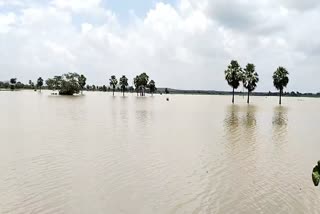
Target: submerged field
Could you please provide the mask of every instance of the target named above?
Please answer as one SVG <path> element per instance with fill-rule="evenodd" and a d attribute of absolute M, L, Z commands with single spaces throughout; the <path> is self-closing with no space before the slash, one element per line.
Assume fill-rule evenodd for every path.
<path fill-rule="evenodd" d="M 1 141 L 0 160 L 0 213 L 147 213 L 320 213 L 320 188 L 314 188 L 311 178 L 312 168 L 320 158 L 320 133 L 319 129 L 320 113 L 320 99 L 304 98 L 283 98 L 283 107 L 279 107 L 277 97 L 252 97 L 250 106 L 246 104 L 246 99 L 236 95 L 236 105 L 231 105 L 231 96 L 207 96 L 169 95 L 170 101 L 166 101 L 167 96 L 139 97 L 129 93 L 124 99 L 119 92 L 113 98 L 111 93 L 88 93 L 84 96 L 68 97 L 50 96 L 48 90 L 41 93 L 29 91 L 9 92 L 0 92 L 0 137 Z"/>

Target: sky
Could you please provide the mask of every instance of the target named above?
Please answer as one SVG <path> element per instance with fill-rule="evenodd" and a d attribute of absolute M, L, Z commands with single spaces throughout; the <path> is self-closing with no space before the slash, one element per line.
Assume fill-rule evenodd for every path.
<path fill-rule="evenodd" d="M 290 74 L 290 80 L 287 91 L 320 92 L 318 81 L 320 77 L 320 0 L 228 0 L 132 0 L 128 1 L 120 0 L 0 0 L 0 80 L 4 81 L 14 77 L 21 81 L 35 80 L 39 77 L 47 78 L 69 72 L 76 72 L 87 76 L 88 84 L 107 85 L 110 75 L 120 76 L 125 75 L 131 80 L 138 74 L 145 72 L 155 81 L 158 87 L 166 87 L 182 89 L 231 90 L 224 79 L 224 72 L 231 60 L 236 59 L 243 68 L 248 63 L 254 63 L 260 78 L 257 91 L 275 91 L 272 80 L 272 73 L 280 66 L 286 67 Z"/>

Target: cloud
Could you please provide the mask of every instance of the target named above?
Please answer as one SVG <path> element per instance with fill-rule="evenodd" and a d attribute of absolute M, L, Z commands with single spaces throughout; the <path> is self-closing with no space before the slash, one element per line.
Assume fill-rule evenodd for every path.
<path fill-rule="evenodd" d="M 320 44 L 317 38 L 320 30 L 317 23 L 320 17 L 318 3 L 314 1 L 302 2 L 288 0 L 272 1 L 263 0 L 254 2 L 246 0 L 217 1 L 201 0 L 180 0 L 175 4 L 159 2 L 143 16 L 132 15 L 130 22 L 122 22 L 120 16 L 110 8 L 105 8 L 100 0 L 42 1 L 30 0 L 26 5 L 16 1 L 14 9 L 0 12 L 0 58 L 0 79 L 8 79 L 13 76 L 25 81 L 41 76 L 45 78 L 66 72 L 78 72 L 87 75 L 89 84 L 107 84 L 108 77 L 114 74 L 118 76 L 125 74 L 131 79 L 138 73 L 147 72 L 156 82 L 158 86 L 181 88 L 230 90 L 224 80 L 223 72 L 231 59 L 237 59 L 243 67 L 248 62 L 255 63 L 260 76 L 259 91 L 273 90 L 271 75 L 279 65 L 289 68 L 291 79 L 288 90 L 311 91 L 319 91 L 315 79 L 320 77 L 317 71 L 320 54 Z M 1 0 L 0 6 L 10 2 Z"/>

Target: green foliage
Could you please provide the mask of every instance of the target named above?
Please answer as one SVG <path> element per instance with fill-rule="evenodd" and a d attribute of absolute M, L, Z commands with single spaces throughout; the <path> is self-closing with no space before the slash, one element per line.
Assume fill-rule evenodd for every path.
<path fill-rule="evenodd" d="M 256 88 L 259 81 L 259 77 L 256 71 L 255 70 L 255 65 L 253 64 L 247 64 L 246 68 L 244 69 L 243 76 L 243 83 L 245 88 L 250 92 L 254 91 Z"/>
<path fill-rule="evenodd" d="M 128 79 L 124 74 L 120 79 L 120 86 L 122 91 L 126 91 L 125 90 L 128 85 Z"/>
<path fill-rule="evenodd" d="M 320 161 L 318 161 L 318 165 L 314 167 L 312 175 L 312 179 L 315 186 L 318 186 L 320 181 Z"/>
<path fill-rule="evenodd" d="M 289 82 L 289 76 L 288 78 L 289 73 L 284 67 L 280 67 L 274 72 L 273 77 L 273 83 L 276 89 L 282 91 L 284 87 L 286 87 Z"/>
<path fill-rule="evenodd" d="M 84 75 L 80 75 L 79 78 L 79 84 L 81 88 L 81 90 L 84 90 L 86 84 L 86 80 L 87 80 L 85 76 Z"/>
<path fill-rule="evenodd" d="M 150 93 L 152 93 L 152 94 L 156 91 L 156 87 L 155 82 L 154 80 L 151 80 L 148 85 L 149 89 L 150 89 Z"/>
<path fill-rule="evenodd" d="M 43 85 L 43 80 L 40 76 L 37 81 L 37 88 L 40 88 L 40 92 Z"/>
<path fill-rule="evenodd" d="M 112 88 L 115 89 L 118 83 L 118 80 L 117 80 L 115 75 L 112 75 L 110 79 L 109 78 L 110 83 L 109 83 Z"/>
<path fill-rule="evenodd" d="M 62 95 L 70 95 L 79 94 L 81 87 L 79 83 L 79 81 L 80 75 L 76 73 L 69 73 L 61 76 L 55 76 L 54 78 L 46 80 L 46 83 L 49 89 L 55 90 L 59 90 L 59 94 Z"/>
<path fill-rule="evenodd" d="M 239 87 L 240 83 L 241 80 L 242 82 L 243 77 L 242 73 L 242 69 L 238 63 L 238 62 L 234 60 L 233 59 L 225 72 L 225 78 L 228 83 L 233 89 L 237 89 Z"/>
<path fill-rule="evenodd" d="M 139 75 L 134 78 L 134 83 L 137 93 L 140 92 L 140 95 L 143 96 L 144 96 L 144 92 L 148 85 L 149 80 L 149 76 L 145 73 L 143 73 Z"/>
<path fill-rule="evenodd" d="M 114 94 L 116 87 L 118 83 L 118 79 L 117 81 L 115 74 L 114 76 L 113 74 L 109 80 L 109 83 L 113 90 L 113 97 L 114 95 Z"/>
<path fill-rule="evenodd" d="M 10 81 L 10 86 L 11 90 L 14 90 L 17 82 L 17 78 L 11 78 Z"/>

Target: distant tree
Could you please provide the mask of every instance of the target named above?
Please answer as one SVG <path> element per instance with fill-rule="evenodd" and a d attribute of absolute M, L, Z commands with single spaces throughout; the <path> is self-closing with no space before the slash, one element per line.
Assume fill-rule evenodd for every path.
<path fill-rule="evenodd" d="M 55 90 L 59 90 L 59 94 L 62 95 L 70 95 L 79 94 L 81 89 L 79 82 L 79 74 L 75 73 L 68 73 L 61 76 L 55 76 L 54 78 L 46 80 L 46 85 L 47 83 L 48 88 Z"/>
<path fill-rule="evenodd" d="M 88 84 L 86 87 L 87 92 L 88 91 L 90 90 L 90 86 Z"/>
<path fill-rule="evenodd" d="M 118 79 L 117 81 L 115 74 L 114 76 L 113 74 L 109 80 L 110 82 L 109 83 L 113 90 L 113 97 L 114 95 L 114 94 L 116 87 L 118 83 Z"/>
<path fill-rule="evenodd" d="M 134 92 L 134 88 L 135 87 L 131 86 L 130 85 L 129 90 L 131 93 Z"/>
<path fill-rule="evenodd" d="M 148 86 L 150 90 L 150 92 L 152 95 L 153 97 L 153 93 L 157 90 L 156 89 L 155 81 L 153 80 L 151 80 L 148 85 Z"/>
<path fill-rule="evenodd" d="M 240 83 L 243 79 L 242 70 L 240 66 L 237 61 L 234 60 L 233 59 L 225 72 L 225 78 L 229 85 L 233 88 L 232 103 L 234 103 L 234 91 L 239 87 Z"/>
<path fill-rule="evenodd" d="M 106 85 L 103 85 L 102 87 L 102 91 L 106 92 L 107 90 L 107 89 Z"/>
<path fill-rule="evenodd" d="M 81 88 L 81 94 L 83 94 L 83 90 L 84 90 L 86 84 L 86 80 L 87 80 L 85 76 L 84 75 L 80 75 L 79 80 L 79 84 Z"/>
<path fill-rule="evenodd" d="M 128 79 L 124 74 L 120 79 L 120 86 L 123 93 L 123 97 L 125 92 L 127 85 L 128 87 Z"/>
<path fill-rule="evenodd" d="M 31 79 L 30 81 L 29 79 L 29 85 L 31 89 L 34 89 L 34 84 Z"/>
<path fill-rule="evenodd" d="M 18 89 L 22 89 L 26 86 L 24 84 L 19 81 L 19 82 L 16 83 L 16 88 Z"/>
<path fill-rule="evenodd" d="M 170 93 L 168 89 L 169 88 L 165 88 L 165 94 L 169 94 Z"/>
<path fill-rule="evenodd" d="M 43 84 L 43 80 L 40 76 L 37 81 L 37 88 L 39 88 L 40 90 L 41 93 L 41 87 L 42 89 Z"/>
<path fill-rule="evenodd" d="M 17 82 L 17 78 L 11 78 L 10 80 L 10 84 L 11 90 L 14 90 Z"/>
<path fill-rule="evenodd" d="M 284 88 L 288 86 L 287 85 L 289 82 L 289 76 L 288 78 L 289 73 L 284 67 L 280 67 L 274 72 L 273 77 L 273 83 L 276 89 L 280 91 L 279 96 L 279 102 L 280 106 L 282 103 L 281 99 L 283 91 Z"/>
<path fill-rule="evenodd" d="M 141 91 L 140 90 L 141 96 L 145 96 L 145 91 L 148 85 L 149 80 L 149 76 L 145 73 L 143 73 L 139 75 L 139 80 Z"/>
<path fill-rule="evenodd" d="M 137 97 L 139 95 L 140 87 L 140 79 L 139 78 L 141 77 L 137 76 L 134 78 L 134 84 L 136 92 L 137 92 Z"/>
<path fill-rule="evenodd" d="M 93 91 L 96 91 L 96 86 L 95 85 L 91 85 L 93 86 L 91 87 Z"/>
<path fill-rule="evenodd" d="M 55 83 L 54 79 L 49 78 L 49 80 L 48 78 L 45 82 L 49 90 L 55 90 Z"/>
<path fill-rule="evenodd" d="M 253 64 L 247 64 L 246 68 L 244 69 L 243 78 L 243 83 L 244 87 L 248 90 L 248 94 L 247 103 L 249 104 L 250 100 L 249 102 L 250 93 L 256 89 L 257 85 L 258 81 L 259 83 L 259 78 L 258 74 L 255 70 L 255 65 Z"/>

